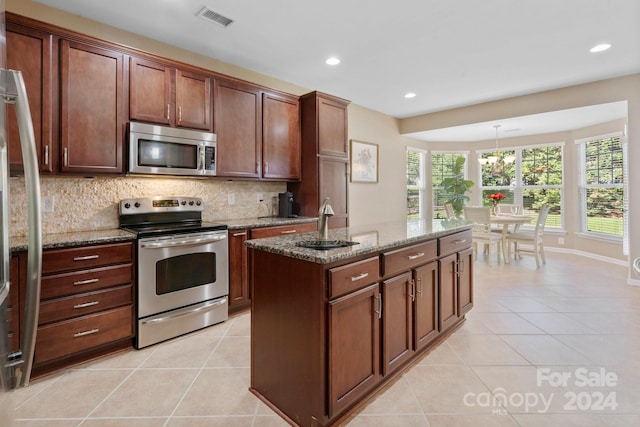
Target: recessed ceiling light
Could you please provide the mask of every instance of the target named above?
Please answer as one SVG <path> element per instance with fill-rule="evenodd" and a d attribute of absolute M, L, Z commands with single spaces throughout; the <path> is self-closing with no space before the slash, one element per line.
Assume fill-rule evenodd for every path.
<path fill-rule="evenodd" d="M 608 50 L 611 46 L 611 44 L 607 43 L 601 43 L 603 44 L 599 44 L 591 48 L 590 51 L 592 53 L 602 52 Z"/>
<path fill-rule="evenodd" d="M 340 60 L 336 57 L 330 57 L 324 62 L 329 65 L 338 65 L 340 62 Z"/>
<path fill-rule="evenodd" d="M 410 92 L 408 92 L 404 94 L 404 97 L 408 99 L 413 98 L 417 96 L 416 93 Z"/>

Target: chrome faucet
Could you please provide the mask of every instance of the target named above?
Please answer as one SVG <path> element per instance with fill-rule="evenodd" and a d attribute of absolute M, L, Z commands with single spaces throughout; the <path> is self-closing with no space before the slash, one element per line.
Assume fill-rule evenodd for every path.
<path fill-rule="evenodd" d="M 318 229 L 319 239 L 324 240 L 328 240 L 328 217 L 334 216 L 334 211 L 329 203 L 329 199 L 327 196 L 324 200 L 318 212 L 319 216 Z"/>

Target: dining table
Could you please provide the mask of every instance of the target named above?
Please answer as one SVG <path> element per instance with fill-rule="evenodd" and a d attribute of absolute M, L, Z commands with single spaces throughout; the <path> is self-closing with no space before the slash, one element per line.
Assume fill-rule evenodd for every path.
<path fill-rule="evenodd" d="M 509 233 L 509 228 L 513 226 L 513 232 L 517 232 L 522 224 L 526 224 L 531 222 L 532 218 L 526 215 L 502 214 L 499 213 L 495 215 L 491 215 L 490 220 L 491 224 L 502 225 L 501 235 L 502 239 L 502 251 L 505 264 L 510 263 L 510 252 L 507 240 Z"/>

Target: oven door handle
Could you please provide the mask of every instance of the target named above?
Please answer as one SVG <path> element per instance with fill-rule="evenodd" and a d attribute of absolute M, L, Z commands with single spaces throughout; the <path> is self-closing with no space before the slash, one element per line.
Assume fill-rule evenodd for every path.
<path fill-rule="evenodd" d="M 217 307 L 218 307 L 227 303 L 227 297 L 202 305 L 194 309 L 188 307 L 184 309 L 177 311 L 162 317 L 157 317 L 150 319 L 141 321 L 142 324 L 156 324 L 168 321 L 176 318 L 200 313 L 210 311 Z"/>
<path fill-rule="evenodd" d="M 216 236 L 204 238 L 177 240 L 154 242 L 146 243 L 142 243 L 140 247 L 150 249 L 157 249 L 171 247 L 176 247 L 198 245 L 209 243 L 217 242 L 225 239 L 228 237 L 225 235 L 219 235 L 221 236 Z"/>

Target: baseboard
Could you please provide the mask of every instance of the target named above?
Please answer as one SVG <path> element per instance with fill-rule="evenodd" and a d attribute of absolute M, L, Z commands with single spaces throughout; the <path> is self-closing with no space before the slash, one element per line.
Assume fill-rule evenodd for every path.
<path fill-rule="evenodd" d="M 553 247 L 545 246 L 544 250 L 547 252 L 565 253 L 570 254 L 577 255 L 606 262 L 614 264 L 620 266 L 624 267 L 628 267 L 629 265 L 627 260 L 622 260 L 591 253 L 574 249 Z"/>

